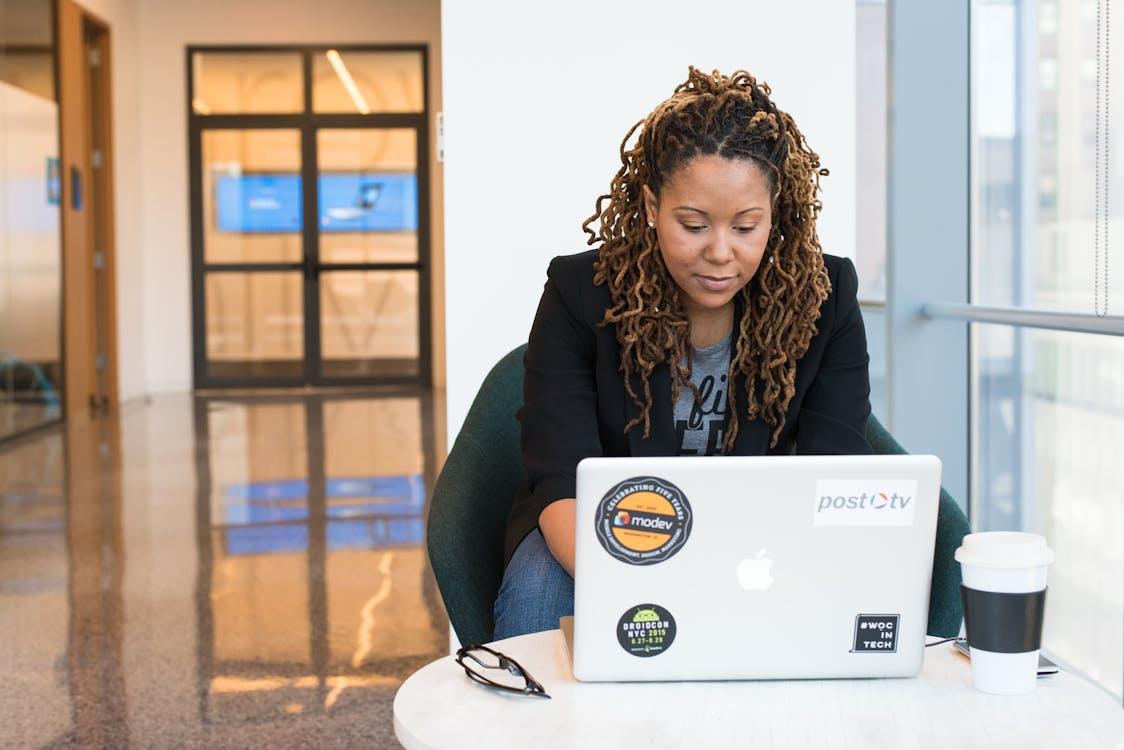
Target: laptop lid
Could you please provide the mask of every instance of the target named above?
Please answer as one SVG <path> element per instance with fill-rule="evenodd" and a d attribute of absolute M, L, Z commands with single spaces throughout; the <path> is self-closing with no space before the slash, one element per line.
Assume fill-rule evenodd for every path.
<path fill-rule="evenodd" d="M 882 455 L 874 456 L 807 456 L 588 458 L 577 466 L 576 572 L 573 665 L 579 680 L 661 680 L 915 676 L 920 670 L 923 656 L 940 484 L 941 461 L 931 455 Z"/>

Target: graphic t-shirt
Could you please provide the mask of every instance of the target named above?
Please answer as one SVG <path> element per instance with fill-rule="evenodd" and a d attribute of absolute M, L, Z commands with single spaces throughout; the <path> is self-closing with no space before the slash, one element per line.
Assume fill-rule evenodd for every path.
<path fill-rule="evenodd" d="M 685 385 L 681 390 L 674 412 L 674 418 L 680 455 L 713 455 L 721 452 L 726 416 L 728 410 L 727 385 L 727 372 L 730 362 L 731 331 L 723 340 L 705 349 L 693 348 L 692 382 L 698 387 L 701 399 L 700 404 L 696 406 L 693 392 Z"/>

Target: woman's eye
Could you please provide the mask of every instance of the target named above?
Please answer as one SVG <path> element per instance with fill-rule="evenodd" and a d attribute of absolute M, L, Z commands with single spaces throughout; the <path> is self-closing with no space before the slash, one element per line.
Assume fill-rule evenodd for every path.
<path fill-rule="evenodd" d="M 703 230 L 706 228 L 705 225 L 693 225 L 683 224 L 685 229 L 690 232 L 698 232 Z"/>
<path fill-rule="evenodd" d="M 736 227 L 736 231 L 741 232 L 739 233 L 747 234 L 755 230 L 757 226 L 753 226 L 749 227 Z"/>

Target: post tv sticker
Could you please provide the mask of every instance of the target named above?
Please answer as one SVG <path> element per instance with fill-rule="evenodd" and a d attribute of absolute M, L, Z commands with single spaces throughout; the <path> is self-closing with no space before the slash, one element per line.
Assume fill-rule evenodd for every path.
<path fill-rule="evenodd" d="M 670 482 L 654 477 L 634 477 L 618 484 L 605 494 L 596 509 L 596 533 L 601 544 L 611 556 L 623 562 L 635 565 L 652 565 L 666 560 L 680 550 L 690 536 L 692 519 L 691 508 L 683 492 Z"/>
<path fill-rule="evenodd" d="M 918 492 L 917 480 L 867 480 L 838 479 L 834 480 L 818 480 L 813 501 L 813 526 L 866 527 L 883 526 L 890 527 L 907 527 L 913 525 Z"/>
<path fill-rule="evenodd" d="M 897 649 L 897 637 L 900 614 L 860 614 L 856 616 L 854 643 L 851 653 L 895 653 Z"/>
<path fill-rule="evenodd" d="M 673 643 L 676 633 L 676 622 L 668 610 L 658 605 L 649 603 L 636 605 L 625 612 L 619 620 L 617 631 L 618 640 L 625 652 L 638 657 L 649 657 L 656 656 L 666 651 Z"/>

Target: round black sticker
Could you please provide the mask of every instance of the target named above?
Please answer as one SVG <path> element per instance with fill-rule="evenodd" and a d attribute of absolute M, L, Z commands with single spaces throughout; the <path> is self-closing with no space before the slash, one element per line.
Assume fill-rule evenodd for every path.
<path fill-rule="evenodd" d="M 616 559 L 635 565 L 651 565 L 668 559 L 682 547 L 690 536 L 692 517 L 691 508 L 683 492 L 670 482 L 654 477 L 634 477 L 618 484 L 605 494 L 596 511 L 596 526 L 597 536 L 605 550 Z"/>
<path fill-rule="evenodd" d="M 622 615 L 619 621 L 617 633 L 619 643 L 629 654 L 640 657 L 650 657 L 659 655 L 668 649 L 673 643 L 676 633 L 675 620 L 667 609 L 655 604 L 640 604 L 631 608 Z"/>

